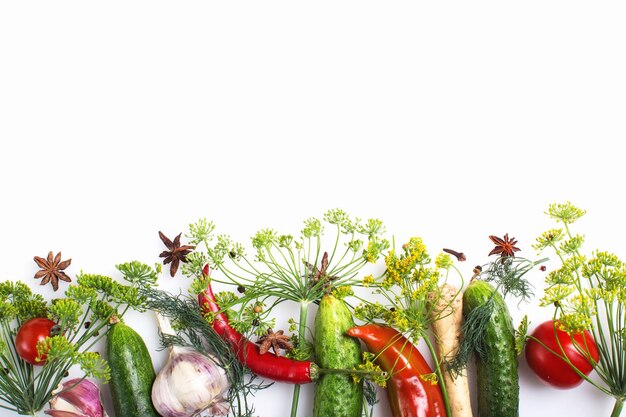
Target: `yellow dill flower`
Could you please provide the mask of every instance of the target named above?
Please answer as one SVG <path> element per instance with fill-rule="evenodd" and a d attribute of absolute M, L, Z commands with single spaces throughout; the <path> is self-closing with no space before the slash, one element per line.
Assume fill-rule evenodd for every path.
<path fill-rule="evenodd" d="M 362 285 L 365 287 L 368 287 L 375 282 L 374 276 L 371 274 L 366 276 L 365 276 L 362 281 Z"/>
<path fill-rule="evenodd" d="M 428 374 L 424 374 L 420 375 L 420 379 L 421 379 L 425 382 L 429 383 L 432 385 L 438 385 L 438 379 L 436 373 L 430 373 Z"/>

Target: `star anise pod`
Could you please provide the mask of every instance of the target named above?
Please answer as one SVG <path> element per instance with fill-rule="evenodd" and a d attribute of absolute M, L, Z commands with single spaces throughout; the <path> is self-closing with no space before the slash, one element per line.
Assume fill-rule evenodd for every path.
<path fill-rule="evenodd" d="M 34 276 L 35 279 L 42 279 L 39 285 L 44 285 L 51 283 L 54 291 L 57 291 L 59 286 L 59 279 L 67 282 L 71 282 L 71 279 L 63 270 L 67 268 L 71 263 L 71 259 L 61 261 L 62 256 L 60 251 L 55 257 L 52 251 L 47 254 L 47 258 L 36 256 L 33 258 L 35 262 L 41 269 Z"/>
<path fill-rule="evenodd" d="M 328 264 L 329 264 L 328 253 L 324 252 L 321 262 L 320 269 L 317 269 L 317 267 L 305 261 L 305 265 L 309 271 L 310 284 L 314 285 L 321 281 L 323 282 L 325 287 L 330 287 L 330 282 L 338 278 L 335 276 L 329 276 L 327 272 Z"/>
<path fill-rule="evenodd" d="M 290 340 L 290 336 L 284 335 L 284 331 L 282 329 L 274 333 L 272 329 L 268 329 L 268 332 L 263 336 L 258 339 L 258 343 L 260 343 L 260 348 L 259 353 L 264 354 L 269 351 L 270 347 L 273 349 L 276 355 L 280 355 L 280 349 L 290 350 L 294 348 Z"/>
<path fill-rule="evenodd" d="M 494 235 L 488 236 L 496 246 L 489 254 L 489 256 L 496 254 L 500 254 L 503 256 L 515 256 L 513 253 L 521 250 L 514 245 L 518 242 L 513 238 L 509 239 L 507 232 L 502 239 Z"/>
<path fill-rule="evenodd" d="M 159 230 L 159 236 L 162 241 L 168 250 L 162 252 L 158 257 L 164 258 L 163 263 L 165 265 L 171 262 L 170 271 L 170 275 L 174 277 L 178 269 L 180 262 L 186 263 L 187 261 L 186 257 L 196 246 L 186 245 L 181 246 L 180 242 L 181 232 L 176 236 L 173 241 L 168 238 Z"/>

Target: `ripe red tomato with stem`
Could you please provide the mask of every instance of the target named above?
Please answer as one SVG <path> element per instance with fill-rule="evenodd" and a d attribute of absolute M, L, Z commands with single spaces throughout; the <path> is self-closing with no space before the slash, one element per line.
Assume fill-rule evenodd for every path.
<path fill-rule="evenodd" d="M 589 375 L 600 358 L 595 341 L 590 332 L 586 331 L 572 335 L 560 329 L 557 322 L 548 320 L 537 327 L 530 336 L 525 347 L 525 357 L 530 368 L 540 379 L 555 387 L 565 389 L 576 387 L 585 379 L 579 374 Z"/>
<path fill-rule="evenodd" d="M 23 323 L 18 330 L 15 340 L 15 345 L 18 355 L 25 361 L 33 365 L 44 365 L 46 359 L 45 355 L 38 360 L 37 344 L 46 338 L 59 334 L 59 328 L 54 321 L 47 318 L 33 318 Z"/>

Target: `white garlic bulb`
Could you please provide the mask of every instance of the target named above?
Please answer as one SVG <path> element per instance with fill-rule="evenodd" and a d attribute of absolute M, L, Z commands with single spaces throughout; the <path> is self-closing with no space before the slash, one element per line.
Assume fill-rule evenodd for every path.
<path fill-rule="evenodd" d="M 157 375 L 152 387 L 152 402 L 158 413 L 165 417 L 193 417 L 205 411 L 212 415 L 227 415 L 230 405 L 227 400 L 230 383 L 225 370 L 218 364 L 215 358 L 203 354 L 189 347 L 171 346 L 167 362 Z M 172 334 L 170 325 L 163 317 L 157 314 L 162 332 Z"/>

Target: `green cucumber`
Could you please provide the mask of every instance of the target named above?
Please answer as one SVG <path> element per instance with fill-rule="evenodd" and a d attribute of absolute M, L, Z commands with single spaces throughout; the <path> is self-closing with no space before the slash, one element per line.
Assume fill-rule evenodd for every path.
<path fill-rule="evenodd" d="M 106 346 L 107 360 L 111 370 L 110 388 L 112 401 L 116 417 L 160 417 L 153 405 L 151 398 L 151 389 L 156 376 L 150 354 L 145 343 L 139 334 L 129 326 L 121 322 L 113 323 L 108 333 Z"/>
<path fill-rule="evenodd" d="M 518 363 L 515 348 L 515 330 L 507 307 L 502 297 L 491 284 L 479 280 L 475 280 L 468 285 L 463 295 L 463 312 L 465 317 L 471 311 L 486 304 L 491 298 L 492 311 L 483 336 L 484 351 L 482 355 L 475 353 L 478 397 L 478 417 L 517 417 L 519 413 L 519 396 Z"/>
<path fill-rule="evenodd" d="M 355 325 L 351 313 L 343 301 L 329 294 L 321 298 L 315 321 L 315 339 L 314 344 L 317 364 L 323 369 L 349 369 L 361 363 L 361 350 L 359 340 L 346 336 L 346 331 Z M 313 416 L 318 417 L 358 417 L 362 416 L 363 400 L 363 382 L 355 383 L 349 374 L 334 374 L 322 374 L 316 382 L 314 392 Z"/>

